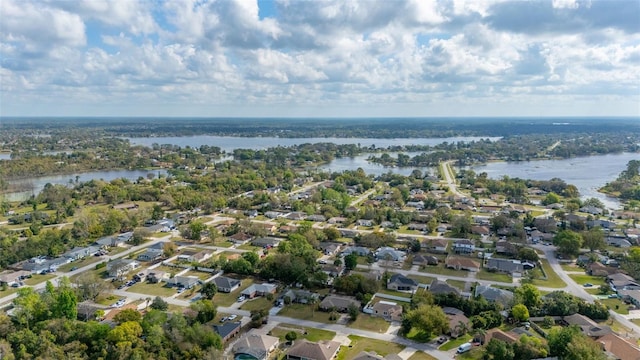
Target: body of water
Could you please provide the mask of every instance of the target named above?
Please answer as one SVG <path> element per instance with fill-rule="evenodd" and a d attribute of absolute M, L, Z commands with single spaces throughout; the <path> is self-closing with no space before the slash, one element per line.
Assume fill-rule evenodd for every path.
<path fill-rule="evenodd" d="M 93 180 L 103 180 L 108 182 L 120 178 L 125 178 L 131 181 L 135 181 L 140 177 L 146 178 L 149 174 L 153 174 L 155 178 L 159 175 L 166 175 L 166 170 L 114 170 L 112 171 L 98 171 L 75 174 L 37 177 L 26 180 L 21 180 L 9 181 L 9 184 L 18 184 L 22 185 L 26 184 L 30 189 L 25 191 L 15 192 L 9 193 L 4 195 L 8 201 L 21 201 L 27 199 L 32 195 L 37 195 L 44 187 L 48 183 L 60 185 L 73 185 L 76 181 L 76 176 L 78 176 L 78 182 L 87 182 Z"/>
<path fill-rule="evenodd" d="M 424 175 L 437 173 L 435 168 L 429 167 L 390 167 L 380 164 L 367 161 L 367 159 L 372 155 L 378 157 L 382 154 L 380 153 L 376 154 L 364 154 L 349 158 L 339 158 L 335 159 L 328 164 L 320 166 L 319 169 L 323 171 L 336 172 L 340 172 L 348 170 L 356 170 L 361 167 L 365 173 L 377 176 L 390 172 L 407 176 L 411 174 L 415 169 L 420 170 Z M 403 152 L 403 154 L 413 157 L 422 154 L 422 152 Z M 393 152 L 387 152 L 392 158 L 396 158 L 399 153 Z"/>
<path fill-rule="evenodd" d="M 546 160 L 522 162 L 496 162 L 470 167 L 477 173 L 486 172 L 490 178 L 496 179 L 505 176 L 516 178 L 539 180 L 548 180 L 554 178 L 558 178 L 577 187 L 583 199 L 592 197 L 600 199 L 608 208 L 617 209 L 622 206 L 617 199 L 609 197 L 604 194 L 597 192 L 599 188 L 616 179 L 621 172 L 626 169 L 627 163 L 631 160 L 640 160 L 640 154 L 634 153 L 621 153 L 596 156 L 581 157 L 561 160 Z"/>
<path fill-rule="evenodd" d="M 167 144 L 183 147 L 189 146 L 195 148 L 205 145 L 216 146 L 227 152 L 231 152 L 236 149 L 265 149 L 280 146 L 286 147 L 308 143 L 332 143 L 340 145 L 351 144 L 359 144 L 363 147 L 375 146 L 377 148 L 386 148 L 392 146 L 415 145 L 427 145 L 434 146 L 445 142 L 449 143 L 479 141 L 485 138 L 495 142 L 501 137 L 460 137 L 438 138 L 417 138 L 413 139 L 409 138 L 391 139 L 367 138 L 289 138 L 267 137 L 230 137 L 201 135 L 203 136 L 179 137 L 160 137 L 138 138 L 126 138 L 134 145 L 141 145 L 150 147 L 154 144 L 162 145 Z"/>

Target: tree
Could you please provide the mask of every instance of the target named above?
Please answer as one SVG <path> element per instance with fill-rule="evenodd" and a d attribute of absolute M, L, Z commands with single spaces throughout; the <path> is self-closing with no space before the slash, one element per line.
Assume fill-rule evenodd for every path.
<path fill-rule="evenodd" d="M 161 311 L 166 311 L 168 308 L 168 303 L 159 296 L 157 296 L 152 302 L 150 307 L 153 309 Z"/>
<path fill-rule="evenodd" d="M 540 338 L 531 336 L 523 335 L 517 342 L 512 345 L 513 350 L 515 359 L 530 359 L 545 358 L 548 356 L 549 350 L 546 344 Z"/>
<path fill-rule="evenodd" d="M 346 255 L 344 258 L 344 263 L 347 270 L 352 270 L 356 268 L 358 260 L 358 256 L 354 253 L 353 253 Z"/>
<path fill-rule="evenodd" d="M 255 267 L 258 263 L 260 259 L 259 255 L 256 253 L 252 251 L 248 251 L 248 252 L 243 253 L 242 256 L 243 259 L 248 261 L 252 266 L 253 267 Z"/>
<path fill-rule="evenodd" d="M 543 205 L 548 205 L 558 203 L 560 202 L 560 196 L 552 192 L 549 192 L 545 197 L 542 202 Z"/>
<path fill-rule="evenodd" d="M 286 333 L 285 338 L 288 341 L 292 343 L 297 339 L 297 332 L 295 331 L 290 331 Z"/>
<path fill-rule="evenodd" d="M 337 228 L 333 227 L 327 227 L 323 229 L 323 232 L 329 241 L 333 241 L 341 237 L 341 233 L 340 232 Z"/>
<path fill-rule="evenodd" d="M 168 258 L 173 256 L 176 252 L 178 250 L 176 244 L 172 242 L 165 242 L 163 246 L 163 255 Z"/>
<path fill-rule="evenodd" d="M 526 306 L 522 304 L 516 304 L 516 305 L 512 307 L 511 311 L 512 315 L 516 320 L 520 321 L 524 321 L 529 319 L 529 312 Z"/>
<path fill-rule="evenodd" d="M 348 313 L 350 320 L 351 321 L 355 321 L 357 318 L 360 312 L 360 310 L 358 306 L 354 304 L 350 304 L 348 308 Z"/>
<path fill-rule="evenodd" d="M 573 325 L 568 327 L 556 328 L 552 328 L 549 332 L 547 337 L 550 353 L 549 355 L 558 357 L 563 358 L 568 354 L 568 346 L 572 339 L 577 337 L 584 336 L 581 331 L 579 327 Z"/>
<path fill-rule="evenodd" d="M 515 289 L 515 295 L 516 303 L 523 304 L 528 309 L 532 309 L 537 308 L 541 305 L 542 301 L 541 295 L 538 289 L 534 285 L 530 284 L 524 284 L 519 287 Z"/>
<path fill-rule="evenodd" d="M 81 301 L 90 300 L 95 300 L 102 294 L 109 290 L 111 286 L 109 282 L 106 282 L 99 278 L 99 276 L 94 272 L 89 271 L 80 273 L 74 280 L 77 293 Z"/>
<path fill-rule="evenodd" d="M 582 237 L 580 234 L 570 230 L 562 230 L 554 237 L 553 242 L 558 248 L 558 250 L 561 254 L 569 256 L 575 256 L 578 254 L 583 242 Z"/>
<path fill-rule="evenodd" d="M 534 262 L 538 262 L 539 261 L 539 257 L 535 250 L 527 247 L 523 247 L 519 249 L 518 254 L 518 258 L 522 260 L 526 260 Z"/>
<path fill-rule="evenodd" d="M 204 283 L 200 291 L 205 298 L 210 300 L 214 297 L 217 292 L 217 288 L 216 284 L 212 281 L 206 283 Z"/>
<path fill-rule="evenodd" d="M 161 206 L 157 204 L 155 204 L 152 209 L 152 211 L 151 218 L 154 220 L 159 220 L 163 218 L 164 216 L 164 212 Z"/>
<path fill-rule="evenodd" d="M 119 324 L 132 321 L 133 322 L 139 322 L 142 320 L 142 316 L 137 310 L 131 309 L 126 309 L 121 311 L 114 316 L 114 320 Z"/>
<path fill-rule="evenodd" d="M 217 308 L 212 301 L 208 300 L 200 300 L 191 304 L 190 307 L 191 310 L 196 311 L 196 320 L 202 324 L 204 324 L 214 319 L 217 314 Z"/>
<path fill-rule="evenodd" d="M 604 239 L 604 233 L 600 227 L 595 227 L 582 233 L 583 242 L 585 247 L 589 248 L 590 251 L 593 252 L 596 250 L 600 250 L 604 249 L 606 245 Z"/>
<path fill-rule="evenodd" d="M 443 311 L 439 306 L 422 304 L 418 308 L 408 311 L 403 321 L 402 326 L 405 333 L 409 332 L 413 328 L 423 333 L 428 337 L 432 336 L 434 334 L 441 334 L 445 332 L 449 329 L 449 323 L 447 318 Z"/>
<path fill-rule="evenodd" d="M 604 360 L 608 358 L 602 350 L 601 346 L 587 337 L 581 334 L 583 336 L 577 336 L 571 339 L 567 346 L 565 356 L 563 356 L 563 360 Z"/>
<path fill-rule="evenodd" d="M 150 236 L 151 234 L 150 230 L 146 228 L 136 228 L 133 232 L 131 242 L 134 246 L 142 244 L 146 238 Z"/>
<path fill-rule="evenodd" d="M 483 355 L 483 359 L 488 360 L 514 360 L 514 355 L 513 351 L 509 345 L 505 342 L 494 338 L 492 338 L 487 345 L 485 350 L 485 354 Z"/>

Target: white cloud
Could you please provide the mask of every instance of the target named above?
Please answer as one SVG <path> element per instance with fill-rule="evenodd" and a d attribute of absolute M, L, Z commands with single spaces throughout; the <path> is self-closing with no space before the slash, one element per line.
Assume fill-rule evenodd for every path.
<path fill-rule="evenodd" d="M 546 2 L 476 1 L 386 1 L 334 0 L 306 2 L 281 0 L 274 3 L 276 14 L 262 19 L 256 0 L 191 0 L 163 2 L 131 1 L 34 2 L 0 1 L 3 20 L 0 24 L 0 94 L 3 105 L 1 114 L 30 114 L 38 109 L 63 115 L 67 112 L 96 109 L 125 113 L 212 115 L 211 109 L 242 115 L 307 114 L 316 116 L 348 114 L 381 115 L 397 110 L 397 115 L 461 115 L 465 106 L 470 114 L 485 115 L 506 111 L 526 111 L 528 104 L 554 103 L 550 111 L 581 112 L 586 100 L 602 99 L 601 109 L 637 115 L 640 98 L 640 27 L 632 21 L 640 12 L 634 1 L 620 0 L 615 2 L 552 0 Z M 500 104 L 500 111 L 489 105 Z"/>

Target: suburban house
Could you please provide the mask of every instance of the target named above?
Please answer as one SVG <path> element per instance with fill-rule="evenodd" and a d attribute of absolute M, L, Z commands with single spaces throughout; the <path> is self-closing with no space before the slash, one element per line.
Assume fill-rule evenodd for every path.
<path fill-rule="evenodd" d="M 346 248 L 341 252 L 342 257 L 343 256 L 349 255 L 353 253 L 354 253 L 359 256 L 366 256 L 370 254 L 371 252 L 368 248 L 364 247 L 356 246 L 350 246 Z"/>
<path fill-rule="evenodd" d="M 632 244 L 626 239 L 621 237 L 609 236 L 605 238 L 607 245 L 612 246 L 623 248 L 627 248 L 632 246 Z"/>
<path fill-rule="evenodd" d="M 270 237 L 262 237 L 252 240 L 251 245 L 258 247 L 265 248 L 272 248 L 277 247 L 281 240 L 280 238 Z"/>
<path fill-rule="evenodd" d="M 323 340 L 317 342 L 311 342 L 305 339 L 301 339 L 296 341 L 294 345 L 289 348 L 286 355 L 286 359 L 291 360 L 330 360 L 335 357 L 340 347 L 340 343 L 335 341 Z"/>
<path fill-rule="evenodd" d="M 0 284 L 5 284 L 9 286 L 13 285 L 14 283 L 18 283 L 22 280 L 30 276 L 31 272 L 24 270 L 19 270 L 21 271 L 8 272 L 4 272 L 0 274 Z"/>
<path fill-rule="evenodd" d="M 507 241 L 502 240 L 504 241 L 498 241 L 496 244 L 496 250 L 495 250 L 497 254 L 515 255 L 519 252 L 518 251 L 517 247 L 512 243 Z"/>
<path fill-rule="evenodd" d="M 214 331 L 221 337 L 224 342 L 226 342 L 232 338 L 240 332 L 241 328 L 241 322 L 226 322 L 222 324 L 218 325 L 213 325 Z"/>
<path fill-rule="evenodd" d="M 235 243 L 243 243 L 252 239 L 254 237 L 246 233 L 240 232 L 237 233 L 232 235 L 228 237 L 229 240 Z"/>
<path fill-rule="evenodd" d="M 136 269 L 140 266 L 139 262 L 134 260 L 128 259 L 117 259 L 107 263 L 106 267 L 109 277 L 119 277 L 131 271 Z"/>
<path fill-rule="evenodd" d="M 315 215 L 311 215 L 307 216 L 306 220 L 309 221 L 318 222 L 322 222 L 326 221 L 326 217 L 323 215 L 317 214 L 313 214 Z"/>
<path fill-rule="evenodd" d="M 579 209 L 580 212 L 588 213 L 592 215 L 600 215 L 603 213 L 603 209 L 593 206 L 584 206 Z"/>
<path fill-rule="evenodd" d="M 371 307 L 371 315 L 374 316 L 383 318 L 388 321 L 402 321 L 403 307 L 394 302 L 386 301 L 379 301 Z"/>
<path fill-rule="evenodd" d="M 443 281 L 437 280 L 435 278 L 429 286 L 429 291 L 434 294 L 449 294 L 451 293 L 459 295 L 460 294 L 460 290 L 454 287 Z"/>
<path fill-rule="evenodd" d="M 510 259 L 494 258 L 490 258 L 487 262 L 486 267 L 487 269 L 510 274 L 516 274 L 521 273 L 525 270 L 529 270 L 534 268 L 535 264 L 524 261 Z"/>
<path fill-rule="evenodd" d="M 97 245 L 103 247 L 112 247 L 121 246 L 130 240 L 133 236 L 133 232 L 127 232 L 117 235 L 109 236 L 98 239 L 96 242 Z"/>
<path fill-rule="evenodd" d="M 476 272 L 480 270 L 480 263 L 470 258 L 449 256 L 445 259 L 445 264 L 447 268 L 451 268 L 457 270 L 464 270 Z"/>
<path fill-rule="evenodd" d="M 346 222 L 347 220 L 347 218 L 341 217 L 333 217 L 328 220 L 329 225 L 330 224 L 342 224 Z"/>
<path fill-rule="evenodd" d="M 473 241 L 466 239 L 462 239 L 454 242 L 453 247 L 453 251 L 457 254 L 472 254 L 475 250 L 475 245 Z"/>
<path fill-rule="evenodd" d="M 359 226 L 370 227 L 374 225 L 373 221 L 372 220 L 364 219 L 359 219 L 356 221 L 356 225 Z"/>
<path fill-rule="evenodd" d="M 489 227 L 485 226 L 481 226 L 476 225 L 471 227 L 471 233 L 474 234 L 486 236 L 490 234 L 490 230 Z"/>
<path fill-rule="evenodd" d="M 321 250 L 322 251 L 324 255 L 331 256 L 336 255 L 340 249 L 342 245 L 343 244 L 337 243 L 331 243 L 323 242 L 319 244 L 320 251 Z"/>
<path fill-rule="evenodd" d="M 594 262 L 587 265 L 587 272 L 589 275 L 596 276 L 606 277 L 617 272 L 619 270 L 613 267 L 607 266 L 599 262 Z"/>
<path fill-rule="evenodd" d="M 375 255 L 378 260 L 397 261 L 404 261 L 406 257 L 406 253 L 404 251 L 400 251 L 390 247 L 381 247 L 376 251 Z"/>
<path fill-rule="evenodd" d="M 635 360 L 640 359 L 640 348 L 636 344 L 632 343 L 615 333 L 610 333 L 601 337 L 596 340 L 603 348 L 606 353 L 612 356 L 608 357 L 622 360 L 631 359 Z"/>
<path fill-rule="evenodd" d="M 418 286 L 418 282 L 412 279 L 408 278 L 401 274 L 394 274 L 388 279 L 387 284 L 387 289 L 391 290 L 402 291 L 414 291 Z"/>
<path fill-rule="evenodd" d="M 168 279 L 167 284 L 178 287 L 187 288 L 185 289 L 190 289 L 197 285 L 199 282 L 200 284 L 200 279 L 196 276 L 175 276 L 169 280 Z"/>
<path fill-rule="evenodd" d="M 178 260 L 192 263 L 197 262 L 202 262 L 212 257 L 212 251 L 206 250 L 197 251 L 195 250 L 185 250 L 178 256 Z"/>
<path fill-rule="evenodd" d="M 69 259 L 73 261 L 78 260 L 84 258 L 88 256 L 92 256 L 99 251 L 99 247 L 95 246 L 89 246 L 87 247 L 76 247 L 62 254 L 61 256 Z"/>
<path fill-rule="evenodd" d="M 310 291 L 294 289 L 291 289 L 282 295 L 282 299 L 288 298 L 290 302 L 295 303 L 307 304 L 313 302 L 317 302 L 319 299 L 319 294 Z"/>
<path fill-rule="evenodd" d="M 639 308 L 640 308 L 640 290 L 619 290 L 618 293 L 622 300 L 626 302 L 630 303 Z"/>
<path fill-rule="evenodd" d="M 432 239 L 434 240 L 429 240 L 422 243 L 422 248 L 429 252 L 438 253 L 446 253 L 448 244 L 448 240 L 438 239 Z"/>
<path fill-rule="evenodd" d="M 321 265 L 320 266 L 320 270 L 329 276 L 327 277 L 334 278 L 342 275 L 345 269 L 343 265 L 323 264 Z"/>
<path fill-rule="evenodd" d="M 504 308 L 508 307 L 512 304 L 514 297 L 513 292 L 505 290 L 484 285 L 477 285 L 475 289 L 474 295 L 477 297 L 482 296 L 488 301 L 502 304 Z"/>
<path fill-rule="evenodd" d="M 563 317 L 563 321 L 569 325 L 576 325 L 581 329 L 584 334 L 592 338 L 597 338 L 609 334 L 613 332 L 609 326 L 603 325 L 598 324 L 591 319 L 583 315 L 577 313 L 575 314 Z"/>
<path fill-rule="evenodd" d="M 213 279 L 218 291 L 224 293 L 229 293 L 234 291 L 241 286 L 241 280 L 239 280 L 223 276 L 218 276 Z"/>
<path fill-rule="evenodd" d="M 439 259 L 435 256 L 419 254 L 414 254 L 412 264 L 414 265 L 423 266 L 432 265 L 436 265 L 439 263 Z"/>
<path fill-rule="evenodd" d="M 335 310 L 339 312 L 345 312 L 353 305 L 360 309 L 360 302 L 353 297 L 340 296 L 334 295 L 329 295 L 323 299 L 319 306 L 320 310 L 328 311 Z"/>
<path fill-rule="evenodd" d="M 264 284 L 253 284 L 241 292 L 241 295 L 243 295 L 250 299 L 251 299 L 257 296 L 265 296 L 270 293 L 275 294 L 278 287 L 274 284 L 262 283 Z"/>
<path fill-rule="evenodd" d="M 446 316 L 449 322 L 449 328 L 448 333 L 451 337 L 456 338 L 464 333 L 464 329 L 469 329 L 471 326 L 470 320 L 465 316 L 463 311 L 455 308 L 447 307 L 443 307 L 442 309 Z"/>
<path fill-rule="evenodd" d="M 635 279 L 628 275 L 621 273 L 615 273 L 607 276 L 607 281 L 610 285 L 612 289 L 616 292 L 622 290 L 635 290 L 640 289 L 640 285 Z"/>
<path fill-rule="evenodd" d="M 491 339 L 495 339 L 500 340 L 509 344 L 513 344 L 513 343 L 517 342 L 520 337 L 520 335 L 509 332 L 505 332 L 496 327 L 492 329 L 488 330 L 484 336 L 484 344 L 488 343 Z"/>
<path fill-rule="evenodd" d="M 256 360 L 267 360 L 271 354 L 276 350 L 279 344 L 279 338 L 273 336 L 261 334 L 253 329 L 237 341 L 234 345 L 232 351 L 236 358 L 243 358 L 250 357 Z"/>
<path fill-rule="evenodd" d="M 113 205 L 113 209 L 120 210 L 133 210 L 138 209 L 139 205 L 134 203 L 123 203 L 121 204 Z"/>
<path fill-rule="evenodd" d="M 155 270 L 149 270 L 146 278 L 148 282 L 153 283 L 158 283 L 163 281 L 167 281 L 170 277 L 170 273 L 164 271 L 153 269 Z"/>
<path fill-rule="evenodd" d="M 361 351 L 361 352 L 356 355 L 352 360 L 402 360 L 402 358 L 397 354 L 389 354 L 385 356 L 384 357 L 372 351 L 372 352 Z"/>
<path fill-rule="evenodd" d="M 274 219 L 285 216 L 286 214 L 281 212 L 273 211 L 268 211 L 264 213 L 265 217 L 266 217 L 270 219 Z"/>
<path fill-rule="evenodd" d="M 426 231 L 428 228 L 426 224 L 420 223 L 410 223 L 407 225 L 407 229 L 409 230 L 422 231 Z"/>
<path fill-rule="evenodd" d="M 164 253 L 163 249 L 153 248 L 147 248 L 145 252 L 137 256 L 137 260 L 142 261 L 148 262 L 157 260 L 163 257 L 163 253 Z"/>

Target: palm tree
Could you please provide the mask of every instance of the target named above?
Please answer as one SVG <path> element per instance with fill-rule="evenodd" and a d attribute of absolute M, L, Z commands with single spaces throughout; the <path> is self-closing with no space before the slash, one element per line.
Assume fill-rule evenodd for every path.
<path fill-rule="evenodd" d="M 479 329 L 474 329 L 473 334 L 473 340 L 481 343 L 482 344 L 484 344 L 484 342 L 486 334 L 486 330 L 482 328 L 477 328 Z"/>
<path fill-rule="evenodd" d="M 468 324 L 462 321 L 459 321 L 457 325 L 455 326 L 454 330 L 457 335 L 458 336 L 466 334 L 469 330 L 469 328 Z"/>

